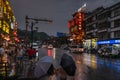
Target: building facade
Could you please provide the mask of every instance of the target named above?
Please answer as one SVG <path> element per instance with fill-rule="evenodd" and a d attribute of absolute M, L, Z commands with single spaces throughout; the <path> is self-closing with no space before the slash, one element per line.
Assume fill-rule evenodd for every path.
<path fill-rule="evenodd" d="M 18 27 L 17 22 L 15 17 L 11 6 L 8 0 L 0 0 L 0 39 L 1 43 L 5 44 L 5 45 L 9 43 L 10 41 L 10 43 L 14 43 L 17 37 L 17 29 Z"/>
<path fill-rule="evenodd" d="M 84 31 L 82 23 L 83 23 L 84 14 L 81 12 L 75 12 L 77 13 L 73 14 L 73 18 L 70 20 L 69 20 L 68 24 L 69 22 L 69 27 L 70 39 L 72 39 L 75 44 L 82 43 L 83 41 L 84 35 Z"/>
<path fill-rule="evenodd" d="M 98 41 L 102 41 L 111 39 L 115 39 L 119 40 L 120 36 L 120 3 L 118 3 L 114 5 L 106 8 L 100 7 L 94 10 L 89 14 L 85 16 L 84 20 L 85 36 L 85 40 L 84 42 L 85 46 L 89 47 L 90 48 L 96 48 L 98 47 L 97 42 Z"/>

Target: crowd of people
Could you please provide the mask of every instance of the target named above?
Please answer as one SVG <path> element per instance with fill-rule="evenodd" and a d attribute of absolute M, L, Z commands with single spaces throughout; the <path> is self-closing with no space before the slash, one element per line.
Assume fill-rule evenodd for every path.
<path fill-rule="evenodd" d="M 32 65 L 35 65 L 36 61 L 36 56 L 37 50 L 33 48 L 32 47 L 32 46 L 25 48 L 27 47 L 19 45 L 15 46 L 16 45 L 12 46 L 6 47 L 2 45 L 0 45 L 0 56 L 1 62 L 8 62 L 8 63 L 11 67 L 13 63 L 20 65 L 22 60 L 24 59 L 24 56 L 28 56 L 28 60 L 32 62 L 33 63 L 35 63 Z M 74 80 L 74 77 L 68 77 L 67 73 L 64 71 L 62 67 L 58 69 L 55 69 L 53 65 L 50 70 L 49 72 L 48 70 L 48 74 L 44 76 L 37 79 L 38 80 Z M 13 76 L 12 74 L 11 76 Z"/>
<path fill-rule="evenodd" d="M 7 47 L 3 45 L 0 45 L 0 62 L 4 63 L 8 63 L 9 66 L 12 71 L 12 64 L 17 64 L 17 67 L 19 67 L 15 69 L 17 69 L 21 66 L 19 66 L 26 55 L 27 57 L 28 55 L 28 60 L 32 61 L 34 64 L 36 60 L 35 57 L 36 59 L 36 53 L 37 51 L 31 47 L 27 47 L 27 49 L 25 46 L 17 45 L 7 46 Z"/>

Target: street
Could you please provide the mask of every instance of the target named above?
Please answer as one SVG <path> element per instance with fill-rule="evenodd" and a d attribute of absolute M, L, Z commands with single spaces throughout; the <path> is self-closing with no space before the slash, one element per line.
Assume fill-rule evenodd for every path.
<path fill-rule="evenodd" d="M 76 62 L 77 68 L 76 72 L 77 71 L 75 76 L 75 80 L 120 80 L 120 75 L 119 77 L 120 73 L 120 59 L 115 59 L 101 58 L 94 54 L 90 54 L 85 53 L 81 54 L 73 54 L 74 57 Z"/>
<path fill-rule="evenodd" d="M 75 61 L 77 68 L 74 78 L 76 79 L 74 80 L 120 80 L 120 59 L 114 59 L 106 58 L 102 58 L 94 54 L 90 54 L 86 53 L 80 54 L 70 53 L 68 54 L 72 54 L 72 55 L 75 60 Z M 47 55 L 51 56 L 49 55 L 53 56 L 53 58 L 57 60 L 53 61 L 53 63 L 55 67 L 55 68 L 59 68 L 60 66 L 59 62 L 61 57 L 61 54 L 67 52 L 67 53 L 69 52 L 59 49 L 39 49 L 40 53 L 39 51 L 38 56 L 40 58 Z M 34 70 L 32 69 L 30 69 L 30 63 L 29 61 L 25 61 L 23 62 L 24 66 L 21 75 L 22 76 L 17 80 L 23 80 L 21 79 L 20 78 L 33 78 L 34 76 Z"/>
<path fill-rule="evenodd" d="M 60 1 L 54 0 L 23 0 L 24 1 L 16 0 L 0 0 L 0 80 L 120 80 L 120 0 L 58 0 Z"/>
<path fill-rule="evenodd" d="M 74 75 L 75 80 L 120 80 L 120 59 L 114 59 L 106 58 L 102 58 L 94 54 L 82 53 L 84 54 L 79 54 L 69 53 L 74 57 L 77 68 L 75 76 Z M 30 68 L 27 68 L 31 66 L 27 64 L 29 66 L 27 67 L 25 62 L 24 69 L 26 70 L 23 70 L 23 76 L 20 78 L 24 77 L 28 78 L 29 76 L 29 78 L 34 77 L 33 75 L 33 71 L 35 70 L 30 70 Z M 63 52 L 63 50 L 57 49 L 53 50 L 55 51 L 51 51 L 54 54 L 54 58 L 55 56 L 57 60 L 60 56 L 60 54 L 63 54 L 60 52 Z M 44 54 L 44 56 L 48 54 L 50 54 L 49 51 L 42 50 L 44 51 L 41 53 L 45 53 L 47 54 Z M 57 69 L 60 65 L 58 63 L 54 63 L 56 64 L 55 66 Z M 47 53 L 45 52 L 49 52 Z M 40 52 L 39 54 L 41 54 Z M 56 54 L 56 56 L 55 55 Z"/>

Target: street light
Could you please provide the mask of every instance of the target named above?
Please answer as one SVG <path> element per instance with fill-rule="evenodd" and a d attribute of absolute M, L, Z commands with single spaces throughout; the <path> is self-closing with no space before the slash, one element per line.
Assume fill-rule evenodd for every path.
<path fill-rule="evenodd" d="M 27 20 L 31 20 L 32 21 L 31 24 L 31 43 L 33 43 L 33 29 L 34 25 L 40 21 L 52 23 L 54 21 L 47 19 L 43 19 L 35 18 L 31 18 L 27 16 L 25 17 L 26 21 L 26 36 L 25 38 L 26 40 L 25 39 L 26 43 L 27 46 L 28 34 L 28 27 L 29 21 Z"/>
<path fill-rule="evenodd" d="M 28 20 L 28 16 L 26 16 L 25 19 L 26 28 L 25 41 L 26 46 L 27 48 L 28 38 L 28 24 L 29 24 Z"/>

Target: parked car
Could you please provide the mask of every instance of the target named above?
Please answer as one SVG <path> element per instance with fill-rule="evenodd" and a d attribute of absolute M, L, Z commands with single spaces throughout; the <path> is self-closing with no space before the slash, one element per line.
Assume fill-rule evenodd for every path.
<path fill-rule="evenodd" d="M 51 44 L 49 44 L 48 47 L 48 49 L 53 49 L 53 45 Z"/>
<path fill-rule="evenodd" d="M 69 46 L 67 45 L 61 45 L 61 47 L 60 48 L 64 50 L 69 50 Z"/>
<path fill-rule="evenodd" d="M 39 46 L 38 43 L 31 43 L 32 48 L 36 49 L 38 51 Z"/>
<path fill-rule="evenodd" d="M 43 44 L 42 43 L 41 48 L 47 48 L 49 46 L 47 44 Z"/>
<path fill-rule="evenodd" d="M 105 56 L 110 57 L 118 56 L 120 53 L 118 48 L 114 46 L 105 46 L 107 47 L 103 47 L 98 50 L 98 54 L 101 56 Z"/>
<path fill-rule="evenodd" d="M 70 45 L 70 50 L 69 48 L 70 52 L 74 53 L 78 52 L 79 53 L 83 53 L 84 51 L 84 50 L 83 46 L 77 45 L 72 45 L 71 47 Z"/>

